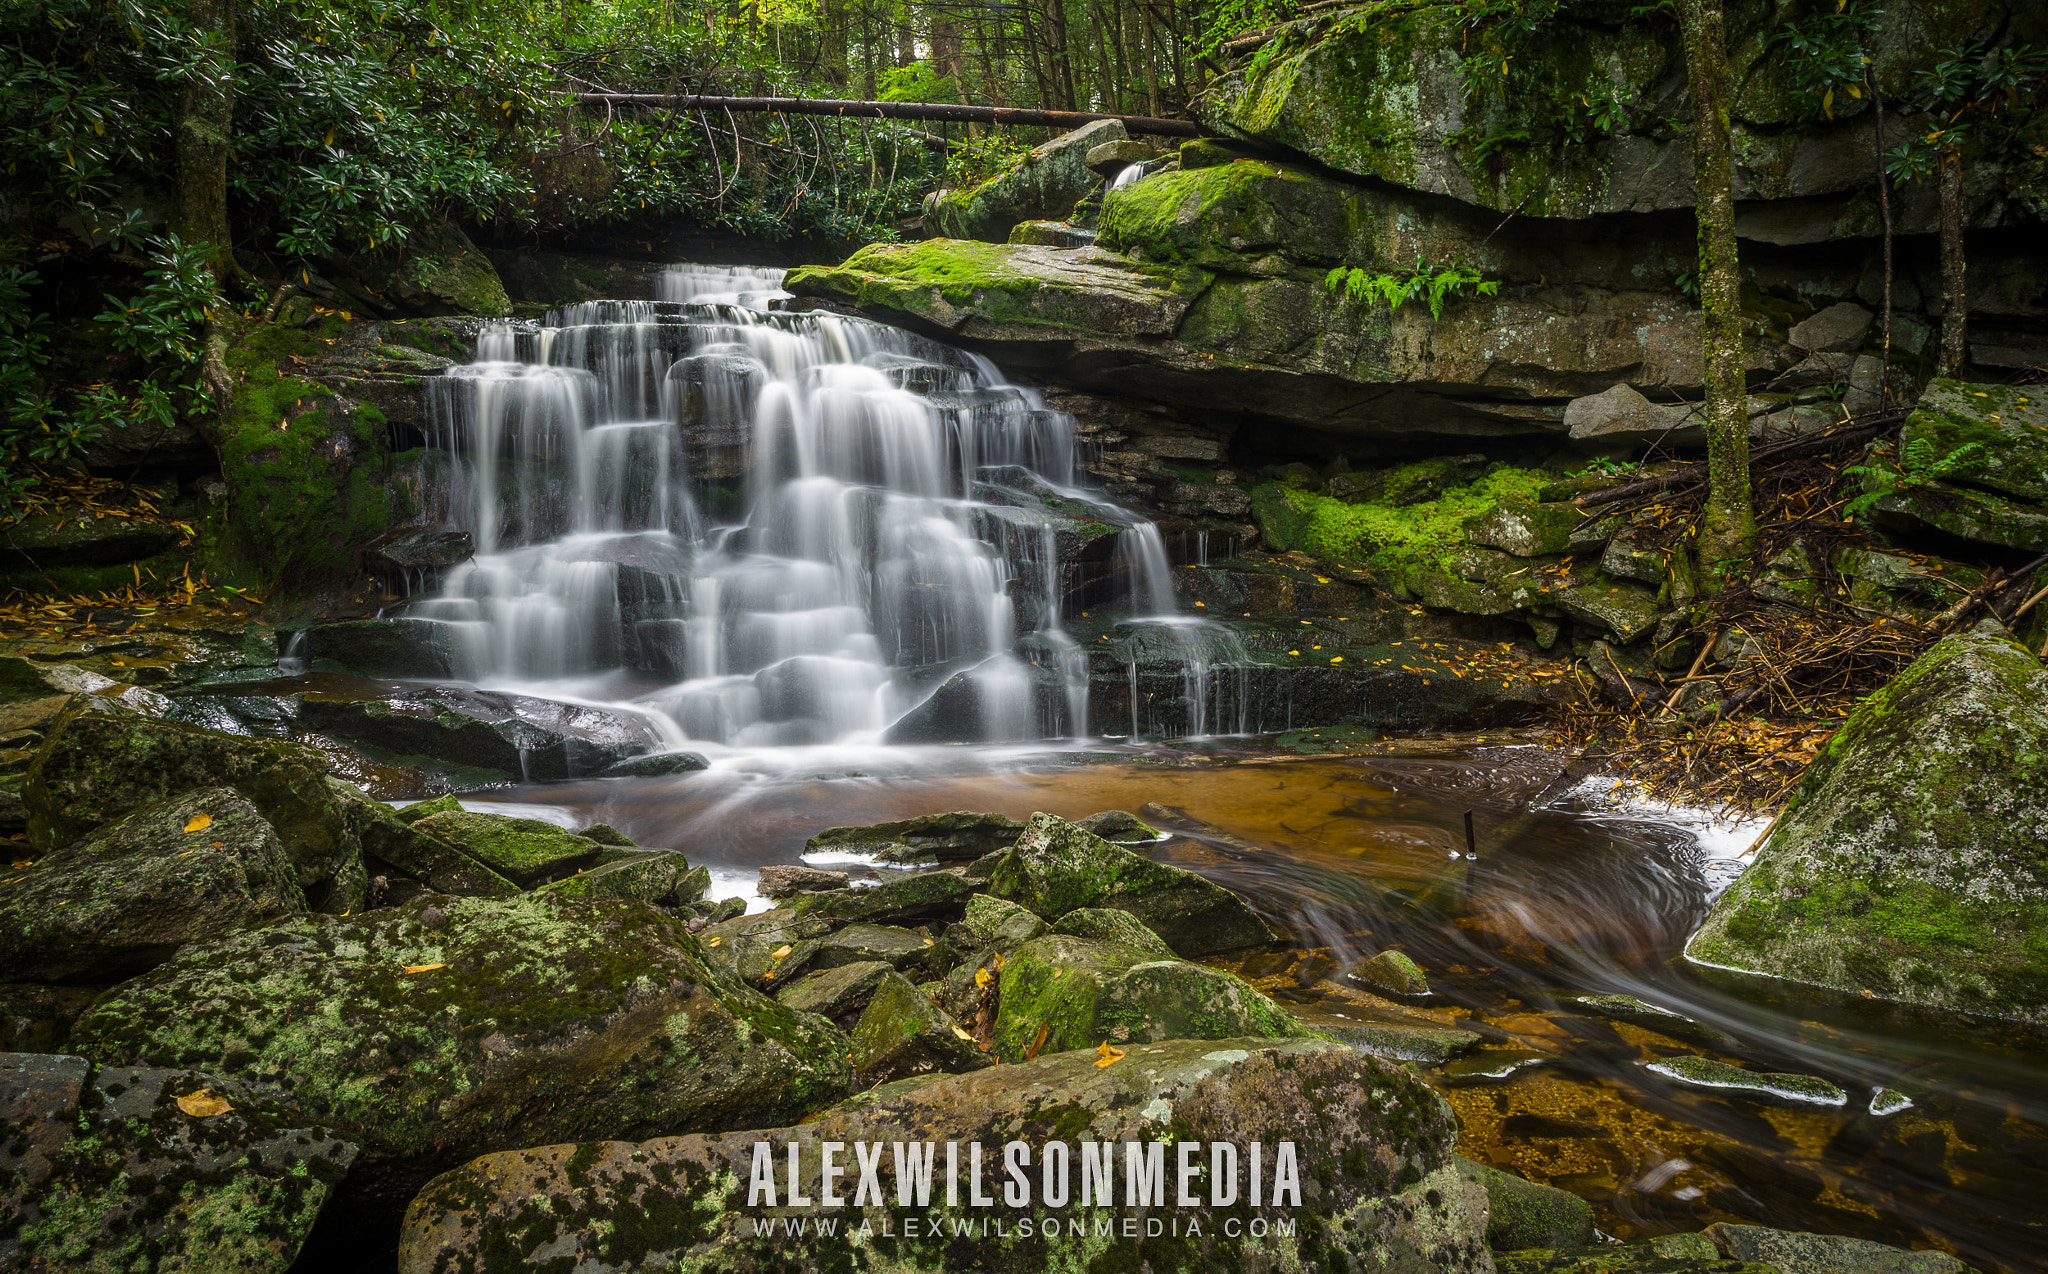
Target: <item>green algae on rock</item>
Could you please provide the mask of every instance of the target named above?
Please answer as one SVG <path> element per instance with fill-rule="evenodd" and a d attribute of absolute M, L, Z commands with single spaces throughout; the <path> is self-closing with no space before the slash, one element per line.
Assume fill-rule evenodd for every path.
<path fill-rule="evenodd" d="M 808 856 L 830 851 L 869 855 L 894 844 L 906 845 L 929 852 L 933 860 L 951 862 L 971 861 L 1011 845 L 1025 825 L 1001 814 L 955 811 L 871 825 L 826 828 L 806 840 L 803 853 Z"/>
<path fill-rule="evenodd" d="M 385 1185 L 414 1181 L 480 1153 L 542 1142 L 774 1125 L 800 1118 L 844 1094 L 848 1079 L 845 1036 L 821 1019 L 794 1012 L 718 973 L 679 919 L 643 903 L 595 902 L 532 893 L 509 899 L 424 898 L 357 918 L 303 917 L 221 941 L 188 946 L 173 961 L 101 998 L 78 1024 L 73 1046 L 99 1062 L 202 1067 L 225 1078 L 285 1086 L 312 1118 L 349 1130 L 378 1164 Z"/>
<path fill-rule="evenodd" d="M 897 972 L 881 976 L 851 1035 L 851 1059 L 855 1086 L 862 1088 L 936 1071 L 963 1072 L 995 1063 L 945 1011 L 935 1005 L 924 989 L 914 985 Z"/>
<path fill-rule="evenodd" d="M 1169 957 L 1175 954 L 1164 940 L 1129 913 L 1112 908 L 1088 907 L 1069 912 L 1058 920 L 1053 929 L 1062 934 L 1114 943 L 1139 951 Z"/>
<path fill-rule="evenodd" d="M 1722 896 L 1684 950 L 1688 960 L 1704 968 L 1770 976 L 1934 1009 L 2048 1023 L 2048 797 L 2048 675 L 2031 652 L 2004 638 L 1972 633 L 1947 637 L 1856 709 L 1807 771 L 1756 863 Z"/>
<path fill-rule="evenodd" d="M 933 1080 L 907 1081 L 847 1102 L 798 1128 L 642 1142 L 551 1146 L 481 1158 L 430 1183 L 409 1208 L 400 1244 L 399 1274 L 482 1268 L 486 1253 L 514 1266 L 547 1259 L 592 1274 L 687 1266 L 700 1274 L 973 1268 L 989 1274 L 1039 1274 L 1043 1271 L 1228 1269 L 1254 1252 L 1273 1274 L 1303 1274 L 1348 1266 L 1479 1274 L 1487 1269 L 1483 1191 L 1460 1178 L 1453 1153 L 1456 1119 L 1440 1098 L 1412 1076 L 1328 1042 L 1242 1039 L 1131 1045 L 1127 1056 L 1104 1068 L 1092 1052 L 1070 1053 Z M 1160 1150 L 1164 1184 L 1142 1216 L 1180 1222 L 1151 1238 L 1136 1206 L 1093 1198 L 1070 1176 L 1067 1196 L 1049 1204 L 1039 1188 L 1040 1164 L 1054 1141 L 1066 1148 L 1074 1175 L 1080 1173 L 1080 1143 L 1134 1142 Z M 972 1206 L 969 1145 L 995 1149 L 1015 1140 L 1028 1150 L 1030 1201 L 1004 1213 L 1003 1241 L 997 1243 L 989 1209 Z M 1230 1201 L 1201 1184 L 1202 1204 L 1178 1207 L 1173 1183 L 1183 1145 L 1197 1153 L 1210 1141 L 1241 1147 Z M 875 1192 L 858 1195 L 854 1142 L 933 1144 L 938 1162 L 925 1192 L 883 1152 Z M 1271 1207 L 1279 1145 L 1290 1142 L 1303 1192 L 1300 1206 Z M 756 1142 L 773 1146 L 774 1202 L 750 1198 Z M 848 1206 L 822 1209 L 824 1144 L 838 1143 L 837 1194 Z M 808 1222 L 805 1241 L 765 1245 L 752 1236 L 764 1216 L 779 1227 Z M 1263 1145 L 1261 1206 L 1251 1205 L 1248 1155 L 1253 1141 Z M 960 1142 L 961 1189 L 949 1193 L 943 1142 Z M 1002 1167 L 992 1153 L 982 1166 L 983 1190 L 1001 1197 Z M 910 1189 L 920 1224 L 908 1232 L 897 1190 Z M 813 1206 L 793 1203 L 785 1190 L 791 1157 L 798 1164 L 796 1192 Z"/>
<path fill-rule="evenodd" d="M 1837 1085 L 1820 1077 L 1790 1073 L 1772 1073 L 1751 1071 L 1735 1065 L 1697 1056 L 1679 1056 L 1641 1062 L 1641 1066 L 1652 1073 L 1690 1087 L 1708 1090 L 1737 1092 L 1791 1102 L 1829 1107 L 1838 1107 L 1847 1104 L 1847 1093 Z"/>
<path fill-rule="evenodd" d="M 1316 1026 L 1317 1030 L 1362 1052 L 1379 1058 L 1440 1066 L 1477 1045 L 1482 1037 L 1474 1032 L 1455 1027 L 1423 1023 L 1338 1023 L 1321 1020 Z"/>
<path fill-rule="evenodd" d="M 1390 949 L 1379 953 L 1353 967 L 1346 977 L 1396 995 L 1423 995 L 1429 992 L 1427 976 L 1415 962 L 1403 952 Z"/>
<path fill-rule="evenodd" d="M 1235 1037 L 1286 1038 L 1312 1034 L 1309 1028 L 1234 974 L 1108 942 L 1053 934 L 1020 947 L 1002 966 L 994 1042 L 996 1055 L 1012 1062 L 1036 1053 L 1092 1048 L 1099 1044 Z"/>
<path fill-rule="evenodd" d="M 976 894 L 968 901 L 961 923 L 981 943 L 1007 951 L 1046 934 L 1050 930 L 1044 920 L 1018 904 L 986 894 Z"/>
<path fill-rule="evenodd" d="M 0 1097 L 12 1166 L 0 1188 L 0 1212 L 7 1214 L 10 1267 L 38 1271 L 204 1270 L 211 1274 L 282 1274 L 291 1267 L 325 1200 L 356 1158 L 357 1146 L 314 1124 L 278 1095 L 208 1074 L 141 1067 L 93 1066 L 76 1056 L 0 1054 Z M 225 1102 L 218 1114 L 190 1115 L 179 1102 L 196 1096 Z"/>
<path fill-rule="evenodd" d="M 1587 1202 L 1563 1190 L 1531 1182 L 1513 1174 L 1461 1157 L 1458 1162 L 1460 1175 L 1485 1189 L 1490 1207 L 1486 1235 L 1488 1246 L 1501 1253 L 1538 1248 L 1581 1247 L 1592 1243 L 1595 1235 L 1593 1210 Z"/>
<path fill-rule="evenodd" d="M 1238 895 L 1185 869 L 1157 864 L 1055 816 L 1039 812 L 994 872 L 987 892 L 1018 903 L 1052 922 L 1083 907 L 1106 907 L 1127 912 L 1164 940 L 1177 954 L 1190 957 L 1270 942 L 1273 932 Z"/>
<path fill-rule="evenodd" d="M 417 820 L 411 825 L 414 831 L 458 847 L 469 857 L 518 884 L 528 886 L 564 876 L 595 863 L 604 847 L 546 821 L 463 811 L 440 812 Z"/>
<path fill-rule="evenodd" d="M 115 983 L 159 965 L 186 944 L 220 937 L 306 909 L 296 870 L 274 832 L 250 803 L 228 787 L 196 791 L 146 806 L 103 827 L 86 839 L 49 854 L 0 883 L 0 981 Z"/>
<path fill-rule="evenodd" d="M 1924 454 L 1945 480 L 1985 487 L 2024 501 L 2048 501 L 2048 393 L 2038 387 L 1972 383 L 1938 377 L 1926 386 L 1901 432 L 1900 447 Z"/>

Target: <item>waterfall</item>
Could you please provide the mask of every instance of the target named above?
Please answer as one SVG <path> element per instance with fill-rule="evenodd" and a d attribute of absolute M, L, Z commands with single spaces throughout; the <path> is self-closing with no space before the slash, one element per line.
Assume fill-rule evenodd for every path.
<path fill-rule="evenodd" d="M 477 554 L 406 611 L 443 626 L 458 675 L 486 686 L 632 707 L 653 719 L 675 746 L 760 747 L 881 741 L 912 713 L 940 711 L 977 722 L 968 732 L 990 741 L 1087 736 L 1091 652 L 1065 633 L 1056 537 L 1015 497 L 1017 485 L 1103 502 L 1075 489 L 1075 422 L 1001 376 L 989 361 L 886 325 L 824 312 L 784 312 L 779 270 L 688 265 L 659 273 L 653 301 L 595 301 L 560 308 L 539 321 L 486 325 L 476 341 L 477 359 L 428 384 L 431 444 L 447 453 L 431 503 L 473 537 Z M 1118 510 L 1123 606 L 1150 626 L 1198 632 L 1187 674 L 1207 685 L 1219 645 L 1210 625 L 1173 615 L 1173 578 L 1158 528 Z M 1212 694 L 1190 683 L 1191 718 L 1213 729 Z"/>

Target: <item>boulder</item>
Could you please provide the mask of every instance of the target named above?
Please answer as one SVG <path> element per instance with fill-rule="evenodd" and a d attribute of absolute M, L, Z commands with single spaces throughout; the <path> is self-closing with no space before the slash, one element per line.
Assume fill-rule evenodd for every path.
<path fill-rule="evenodd" d="M 1908 535 L 1922 535 L 1929 530 L 1982 544 L 2032 553 L 2048 552 L 2048 509 L 2004 499 L 1967 487 L 1917 482 L 1880 497 L 1870 508 L 1870 519 L 1887 530 Z"/>
<path fill-rule="evenodd" d="M 1475 1032 L 1442 1025 L 1377 1023 L 1371 1024 L 1324 1023 L 1318 1025 L 1318 1030 L 1366 1054 L 1385 1059 L 1439 1066 L 1473 1048 L 1483 1038 Z"/>
<path fill-rule="evenodd" d="M 1089 170 L 1104 178 L 1112 178 L 1125 167 L 1151 159 L 1155 155 L 1152 146 L 1147 142 L 1132 137 L 1103 142 L 1090 148 L 1086 153 L 1085 162 Z"/>
<path fill-rule="evenodd" d="M 835 924 L 858 921 L 880 924 L 900 924 L 958 920 L 977 888 L 957 868 L 916 873 L 875 887 L 800 894 L 785 901 L 783 909 L 791 915 L 815 918 Z"/>
<path fill-rule="evenodd" d="M 1163 833 L 1127 811 L 1107 809 L 1077 821 L 1076 825 L 1103 839 L 1119 844 L 1147 843 L 1163 839 Z"/>
<path fill-rule="evenodd" d="M 9 1268 L 31 1271 L 205 1270 L 212 1274 L 286 1274 L 334 1185 L 346 1174 L 358 1150 L 278 1096 L 242 1083 L 188 1070 L 93 1065 L 80 1057 L 0 1053 L 0 1104 L 11 1138 L 0 1209 L 9 1219 L 4 1250 Z"/>
<path fill-rule="evenodd" d="M 128 814 L 78 842 L 41 857 L 0 884 L 0 981 L 113 983 L 154 968 L 187 943 L 216 939 L 306 908 L 296 869 L 273 830 L 248 801 L 230 788 L 212 788 L 173 797 Z"/>
<path fill-rule="evenodd" d="M 1677 1233 L 1634 1243 L 1603 1243 L 1598 1241 L 1586 1246 L 1497 1253 L 1495 1260 L 1497 1274 L 1786 1274 L 1774 1265 L 1725 1259 L 1710 1240 L 1701 1233 Z"/>
<path fill-rule="evenodd" d="M 316 748 L 280 740 L 244 738 L 138 717 L 75 710 L 50 729 L 23 786 L 30 843 L 40 850 L 57 849 L 144 805 L 194 790 L 229 787 L 243 795 L 274 831 L 296 869 L 301 888 L 314 907 L 345 911 L 358 901 L 361 875 L 360 842 L 349 811 L 349 796 L 326 776 L 331 764 Z"/>
<path fill-rule="evenodd" d="M 927 232 L 938 237 L 1003 243 L 1017 222 L 1038 219 L 1064 220 L 1077 202 L 1097 189 L 1101 179 L 1090 170 L 1089 161 L 1093 149 L 1106 143 L 1128 140 L 1123 124 L 1116 120 L 1097 120 L 1039 145 L 1000 172 L 970 189 L 938 191 L 926 201 L 925 217 Z"/>
<path fill-rule="evenodd" d="M 690 867 L 682 853 L 669 850 L 612 850 L 601 852 L 598 866 L 542 886 L 542 890 L 567 897 L 639 900 L 666 907 L 677 907 L 703 899 L 712 885 L 707 867 Z"/>
<path fill-rule="evenodd" d="M 1511 1252 L 1541 1248 L 1582 1247 L 1594 1243 L 1595 1231 L 1593 1210 L 1585 1200 L 1555 1187 L 1541 1185 L 1484 1164 L 1461 1158 L 1458 1164 L 1460 1176 L 1485 1190 L 1490 1208 L 1485 1240 L 1497 1252 Z"/>
<path fill-rule="evenodd" d="M 1311 1034 L 1308 1028 L 1234 974 L 1112 943 L 1055 934 L 1019 947 L 1002 966 L 993 1051 L 1010 1062 L 1043 1053 L 1095 1047 L 1102 1042 L 1117 1044 L 1228 1037 L 1286 1038 Z"/>
<path fill-rule="evenodd" d="M 1966 1274 L 1972 1268 L 1949 1253 L 1933 1250 L 1907 1250 L 1856 1238 L 1779 1230 L 1766 1227 L 1719 1222 L 1707 1227 L 1703 1234 L 1722 1255 L 1732 1260 L 1769 1265 L 1784 1274 Z"/>
<path fill-rule="evenodd" d="M 435 813 L 411 823 L 412 830 L 458 848 L 465 856 L 525 888 L 564 877 L 596 863 L 605 846 L 544 821 L 465 811 Z"/>
<path fill-rule="evenodd" d="M 1792 327 L 1787 334 L 1788 342 L 1799 349 L 1812 353 L 1854 352 L 1861 349 L 1871 332 L 1875 320 L 1870 311 L 1855 303 L 1845 301 L 1826 307 Z"/>
<path fill-rule="evenodd" d="M 592 776 L 658 747 L 658 737 L 646 720 L 625 713 L 531 697 L 448 685 L 373 698 L 350 698 L 314 693 L 302 697 L 298 717 L 299 726 L 342 740 L 395 753 L 499 772 L 533 782 Z"/>
<path fill-rule="evenodd" d="M 2048 501 L 2048 394 L 2039 387 L 1973 383 L 1941 378 L 1928 384 L 1902 430 L 1901 447 L 1925 456 L 1928 463 L 1939 467 L 1945 479 L 1984 487 L 2024 501 Z"/>
<path fill-rule="evenodd" d="M 1945 638 L 1857 708 L 1806 772 L 1755 864 L 1720 898 L 1684 951 L 1691 963 L 1706 969 L 1765 975 L 1929 1008 L 2048 1023 L 2048 949 L 2038 939 L 2048 924 L 2048 697 L 2048 673 L 2031 652 L 2002 637 L 1970 632 Z"/>
<path fill-rule="evenodd" d="M 809 966 L 822 941 L 836 927 L 829 921 L 799 917 L 785 908 L 754 914 L 744 914 L 706 926 L 700 933 L 708 959 L 721 971 L 752 986 L 770 991 L 787 984 Z"/>
<path fill-rule="evenodd" d="M 367 570 L 409 587 L 418 586 L 443 569 L 465 562 L 474 556 L 474 541 L 468 532 L 425 527 L 399 527 L 372 540 L 362 548 L 362 563 Z"/>
<path fill-rule="evenodd" d="M 426 1177 L 478 1154 L 565 1139 L 631 1137 L 782 1124 L 801 1118 L 846 1092 L 846 1037 L 820 1019 L 793 1012 L 716 971 L 682 921 L 649 905 L 532 894 L 510 899 L 425 898 L 355 918 L 307 917 L 184 950 L 167 964 L 101 998 L 77 1025 L 73 1047 L 100 1063 L 203 1067 L 223 1078 L 285 1087 L 315 1121 L 349 1130 L 378 1168 L 364 1180 L 362 1207 L 396 1210 Z"/>
<path fill-rule="evenodd" d="M 856 923 L 847 925 L 821 940 L 811 963 L 812 967 L 825 968 L 881 961 L 900 971 L 921 969 L 930 964 L 935 941 L 912 930 L 896 927 Z"/>
<path fill-rule="evenodd" d="M 1187 870 L 1152 862 L 1051 814 L 1038 813 L 994 872 L 987 892 L 1021 905 L 1051 922 L 1083 907 L 1105 907 L 1129 913 L 1166 942 L 1179 955 L 1191 957 L 1272 941 L 1272 931 L 1238 895 Z"/>
<path fill-rule="evenodd" d="M 1520 558 L 1544 557 L 1599 548 L 1614 533 L 1619 523 L 1608 517 L 1584 526 L 1586 511 L 1573 504 L 1546 504 L 1504 499 L 1486 513 L 1467 524 L 1464 537 L 1468 543 L 1498 549 Z"/>
<path fill-rule="evenodd" d="M 0 525 L 0 571 L 42 571 L 54 568 L 110 565 L 154 557 L 184 542 L 187 534 L 177 527 L 144 518 L 36 515 Z"/>
<path fill-rule="evenodd" d="M 1001 814 L 956 811 L 866 826 L 833 827 L 808 838 L 803 852 L 806 856 L 847 854 L 870 857 L 893 845 L 906 845 L 925 852 L 935 861 L 968 862 L 1010 846 L 1023 831 L 1026 825 Z"/>
<path fill-rule="evenodd" d="M 981 944 L 1007 951 L 1043 935 L 1050 930 L 1044 920 L 1022 906 L 987 894 L 977 894 L 968 901 L 960 924 Z"/>
<path fill-rule="evenodd" d="M 1625 451 L 1660 443 L 1666 446 L 1700 446 L 1705 444 L 1704 424 L 1694 405 L 1653 403 L 1627 383 L 1617 383 L 1606 391 L 1574 399 L 1565 407 L 1564 424 L 1572 441 L 1594 448 Z"/>
<path fill-rule="evenodd" d="M 503 897 L 520 892 L 520 887 L 448 841 L 418 830 L 415 825 L 439 813 L 463 811 L 452 795 L 417 804 L 396 813 L 347 786 L 336 784 L 337 794 L 348 808 L 365 854 L 371 861 L 387 864 L 438 893 L 458 896 Z"/>
<path fill-rule="evenodd" d="M 791 981 L 776 993 L 779 1001 L 795 1011 L 814 1014 L 837 1021 L 863 1009 L 892 969 L 886 962 L 873 961 L 810 971 Z"/>
<path fill-rule="evenodd" d="M 433 1182 L 409 1208 L 400 1247 L 399 1274 L 484 1266 L 485 1254 L 518 1265 L 558 1262 L 586 1274 L 619 1274 L 686 1262 L 704 1274 L 764 1268 L 807 1274 L 885 1263 L 902 1269 L 974 1268 L 992 1274 L 1033 1274 L 1054 1268 L 1203 1270 L 1232 1267 L 1256 1252 L 1275 1269 L 1380 1268 L 1474 1274 L 1487 1272 L 1483 1192 L 1459 1178 L 1453 1153 L 1456 1125 L 1451 1110 L 1418 1079 L 1322 1041 L 1231 1040 L 1136 1045 L 1107 1067 L 1089 1052 L 885 1087 L 796 1129 L 646 1141 L 554 1146 L 481 1158 Z M 1005 1211 L 1002 1239 L 968 1190 L 972 1143 L 984 1147 L 980 1189 L 1000 1199 L 1006 1177 L 996 1157 L 1013 1140 L 1028 1154 L 1029 1202 Z M 1120 1206 L 1127 1183 L 1121 1142 L 1160 1152 L 1162 1192 L 1141 1216 Z M 1179 1202 L 1183 1161 L 1191 1177 L 1218 1141 L 1237 1147 L 1230 1196 L 1201 1181 L 1197 1205 Z M 1081 1143 L 1116 1144 L 1115 1201 L 1082 1195 Z M 921 1195 L 885 1149 L 890 1142 L 937 1149 L 929 1193 Z M 1046 1202 L 1039 1167 L 1057 1141 L 1071 1170 L 1063 1203 Z M 766 1141 L 773 1160 L 774 1201 L 749 1197 L 757 1144 Z M 754 1228 L 763 1216 L 811 1231 L 803 1241 L 763 1248 Z M 837 1195 L 848 1207 L 823 1207 L 822 1153 L 829 1142 L 838 1157 Z M 860 1145 L 882 1152 L 875 1193 L 857 1194 Z M 1301 1204 L 1274 1193 L 1280 1164 L 1289 1164 L 1302 1186 Z M 947 1190 L 946 1142 L 960 1143 L 958 1193 Z M 1261 1143 L 1259 1207 L 1251 1204 L 1249 1146 Z M 916 1226 L 896 1202 L 899 1185 L 914 1191 Z M 786 1189 L 791 1154 L 799 1165 L 800 1205 Z M 1146 1237 L 1150 1217 L 1172 1236 Z"/>
<path fill-rule="evenodd" d="M 347 282 L 367 291 L 388 311 L 429 317 L 467 315 L 496 318 L 511 316 L 511 301 L 491 259 L 451 222 L 443 221 L 414 230 L 402 248 L 366 254 L 352 261 Z"/>
<path fill-rule="evenodd" d="M 1063 915 L 1053 928 L 1058 933 L 1112 943 L 1157 956 L 1170 957 L 1174 954 L 1166 942 L 1129 913 L 1111 908 L 1081 908 Z"/>
<path fill-rule="evenodd" d="M 1346 974 L 1352 980 L 1395 995 L 1423 995 L 1429 992 L 1427 975 L 1406 953 L 1395 950 L 1384 950 L 1355 966 Z"/>
<path fill-rule="evenodd" d="M 1789 1104 L 1837 1107 L 1847 1105 L 1847 1094 L 1841 1087 L 1821 1077 L 1792 1073 L 1755 1072 L 1732 1064 L 1692 1055 L 1681 1055 L 1640 1062 L 1647 1071 L 1685 1086 L 1706 1091 L 1740 1094 Z"/>
<path fill-rule="evenodd" d="M 963 1072 L 991 1065 L 995 1062 L 941 1009 L 934 1005 L 928 994 L 895 972 L 882 976 L 851 1035 L 851 1058 L 856 1088 L 868 1088 L 891 1081 L 934 1072 Z"/>
<path fill-rule="evenodd" d="M 444 679 L 463 675 L 467 670 L 467 655 L 458 626 L 441 621 L 401 616 L 396 618 L 345 621 L 313 625 L 298 632 L 289 649 L 294 654 L 311 661 L 327 661 L 338 670 L 369 677 Z"/>
<path fill-rule="evenodd" d="M 804 892 L 815 892 L 847 888 L 849 884 L 849 873 L 822 870 L 805 866 L 771 865 L 760 869 L 757 890 L 763 898 L 780 899 Z"/>

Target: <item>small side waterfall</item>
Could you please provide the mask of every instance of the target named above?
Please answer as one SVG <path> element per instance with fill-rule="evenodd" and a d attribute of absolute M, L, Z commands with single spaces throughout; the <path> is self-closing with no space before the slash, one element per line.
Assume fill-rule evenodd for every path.
<path fill-rule="evenodd" d="M 663 271 L 653 301 L 595 301 L 557 309 L 539 323 L 491 324 L 478 336 L 478 360 L 428 384 L 434 444 L 452 456 L 436 496 L 478 551 L 408 613 L 441 624 L 459 676 L 487 685 L 592 702 L 627 703 L 653 717 L 676 746 L 758 747 L 887 741 L 909 721 L 945 717 L 954 736 L 1004 741 L 1087 736 L 1090 654 L 1064 630 L 1060 552 L 1039 491 L 1103 503 L 1074 489 L 1075 423 L 978 357 L 884 325 L 827 313 L 777 311 L 780 271 L 691 265 Z M 1220 628 L 1173 614 L 1172 572 L 1157 527 L 1117 510 L 1122 607 L 1188 652 L 1189 699 L 1204 730 L 1223 724 L 1211 707 Z"/>

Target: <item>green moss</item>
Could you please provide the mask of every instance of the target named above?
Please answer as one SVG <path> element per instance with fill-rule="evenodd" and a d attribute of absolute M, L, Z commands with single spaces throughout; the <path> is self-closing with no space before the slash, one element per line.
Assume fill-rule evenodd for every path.
<path fill-rule="evenodd" d="M 1272 544 L 1283 551 L 1302 550 L 1329 561 L 1362 566 L 1397 575 L 1412 567 L 1439 564 L 1446 555 L 1465 546 L 1466 524 L 1511 499 L 1533 500 L 1549 478 L 1536 470 L 1501 467 L 1477 480 L 1451 489 L 1434 499 L 1410 505 L 1354 504 L 1270 483 L 1253 489 L 1253 512 Z M 1427 467 L 1447 463 L 1437 459 L 1399 467 L 1388 478 L 1389 485 L 1415 481 Z"/>

